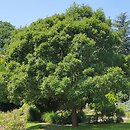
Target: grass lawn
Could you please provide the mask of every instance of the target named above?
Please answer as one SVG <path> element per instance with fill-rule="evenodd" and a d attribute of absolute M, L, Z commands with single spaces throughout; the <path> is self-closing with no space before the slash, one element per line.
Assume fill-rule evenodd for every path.
<path fill-rule="evenodd" d="M 130 130 L 130 123 L 114 124 L 91 124 L 81 125 L 77 128 L 73 128 L 70 126 L 57 126 L 48 124 L 38 123 L 28 123 L 27 126 L 27 130 Z"/>

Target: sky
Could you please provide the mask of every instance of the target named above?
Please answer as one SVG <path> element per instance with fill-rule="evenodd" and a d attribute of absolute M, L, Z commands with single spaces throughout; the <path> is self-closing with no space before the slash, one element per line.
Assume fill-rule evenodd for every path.
<path fill-rule="evenodd" d="M 115 19 L 119 14 L 123 12 L 127 12 L 129 17 L 130 15 L 130 0 L 0 0 L 0 21 L 5 21 L 9 22 L 15 26 L 18 27 L 28 26 L 31 23 L 39 19 L 47 17 L 57 13 L 64 13 L 67 8 L 68 8 L 75 2 L 78 4 L 82 5 L 83 4 L 91 6 L 93 10 L 95 10 L 99 8 L 102 8 L 104 11 L 106 15 L 106 17 L 110 17 L 109 16 L 113 19 Z"/>

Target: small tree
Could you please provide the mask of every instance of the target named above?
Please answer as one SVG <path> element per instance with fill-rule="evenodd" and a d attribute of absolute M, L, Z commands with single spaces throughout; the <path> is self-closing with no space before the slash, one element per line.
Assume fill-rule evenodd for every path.
<path fill-rule="evenodd" d="M 90 92 L 90 97 L 91 101 L 90 102 L 90 106 L 95 109 L 96 113 L 101 113 L 103 117 L 104 116 L 108 116 L 106 117 L 113 116 L 116 112 L 116 110 L 117 108 L 115 104 L 117 103 L 120 98 L 119 93 L 121 92 L 126 94 L 127 93 L 128 95 L 129 87 L 129 83 L 126 76 L 125 75 L 121 68 L 115 67 L 117 68 L 111 67 L 113 68 L 108 68 L 107 72 L 104 74 L 100 76 L 96 76 L 93 78 L 88 78 L 90 79 L 85 81 L 85 85 L 88 85 L 90 88 L 89 92 Z M 93 91 L 90 91 L 92 89 L 93 87 Z"/>

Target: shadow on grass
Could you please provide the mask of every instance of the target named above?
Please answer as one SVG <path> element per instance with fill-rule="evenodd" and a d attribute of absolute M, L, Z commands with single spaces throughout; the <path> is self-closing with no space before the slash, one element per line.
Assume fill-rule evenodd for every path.
<path fill-rule="evenodd" d="M 28 127 L 26 130 L 130 130 L 130 123 L 122 123 L 120 124 L 89 124 L 79 125 L 79 127 L 75 128 L 70 127 L 72 126 L 61 126 L 57 125 L 45 124 L 36 124 Z"/>
<path fill-rule="evenodd" d="M 28 127 L 27 126 L 26 130 L 71 130 L 72 127 L 70 126 L 59 125 L 51 124 L 37 123 L 30 123 Z"/>
<path fill-rule="evenodd" d="M 45 125 L 41 124 L 36 124 L 38 125 L 34 125 L 27 128 L 26 130 L 41 130 L 39 129 L 43 130 L 47 130 L 47 127 Z"/>

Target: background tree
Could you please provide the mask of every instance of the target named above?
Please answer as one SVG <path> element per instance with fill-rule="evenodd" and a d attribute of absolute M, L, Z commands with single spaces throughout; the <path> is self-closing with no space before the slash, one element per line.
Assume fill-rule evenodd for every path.
<path fill-rule="evenodd" d="M 8 43 L 10 38 L 11 38 L 11 33 L 13 29 L 14 31 L 15 27 L 13 25 L 8 22 L 6 22 L 0 21 L 0 48 L 2 48 L 6 45 L 4 44 L 10 44 Z"/>
<path fill-rule="evenodd" d="M 122 52 L 124 54 L 130 54 L 130 21 L 126 12 L 125 13 L 121 13 L 116 19 L 113 24 L 115 30 L 119 32 L 120 38 L 121 36 L 122 46 L 120 48 L 120 52 Z"/>

